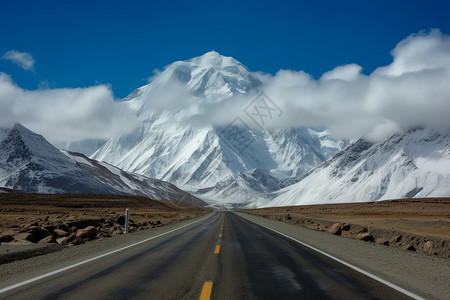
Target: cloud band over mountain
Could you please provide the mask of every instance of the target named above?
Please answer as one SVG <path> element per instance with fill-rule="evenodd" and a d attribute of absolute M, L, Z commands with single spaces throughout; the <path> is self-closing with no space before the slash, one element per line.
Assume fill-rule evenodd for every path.
<path fill-rule="evenodd" d="M 123 110 L 114 100 L 112 92 L 108 86 L 102 85 L 85 88 L 76 88 L 36 90 L 32 91 L 25 90 L 14 84 L 8 75 L 0 72 L 0 127 L 10 127 L 17 122 L 23 123 L 55 143 L 62 143 L 87 139 L 108 139 L 119 133 L 125 133 L 135 127 L 137 122 L 131 113 Z"/>
<path fill-rule="evenodd" d="M 264 125 L 267 129 L 303 126 L 325 127 L 332 133 L 343 138 L 357 138 L 363 136 L 373 140 L 380 140 L 399 130 L 420 126 L 443 130 L 450 128 L 450 49 L 450 36 L 442 33 L 438 29 L 411 35 L 399 43 L 392 51 L 393 60 L 391 64 L 378 68 L 369 75 L 361 74 L 362 67 L 354 63 L 336 67 L 316 79 L 304 71 L 281 70 L 274 75 L 257 74 L 263 83 L 259 88 L 283 111 L 281 116 L 271 120 Z M 0 73 L 0 126 L 10 126 L 15 122 L 20 122 L 54 142 L 77 141 L 88 138 L 108 139 L 117 134 L 130 131 L 138 125 L 133 113 L 115 101 L 111 89 L 104 85 L 86 88 L 67 89 L 49 89 L 28 91 L 17 86 L 7 74 Z M 208 124 L 225 126 L 236 117 L 245 118 L 244 111 L 257 94 L 237 95 L 222 101 L 186 101 L 191 95 L 179 85 L 167 90 L 159 90 L 155 95 L 149 94 L 148 108 L 175 110 L 185 109 L 193 112 L 191 116 Z M 253 126 L 252 122 L 246 120 L 249 126 Z"/>
<path fill-rule="evenodd" d="M 339 66 L 324 74 L 317 81 L 304 71 L 281 70 L 273 76 L 265 76 L 263 90 L 283 111 L 281 118 L 274 118 L 266 126 L 270 128 L 304 126 L 324 126 L 332 133 L 345 138 L 357 138 L 364 136 L 373 140 L 380 140 L 400 130 L 415 127 L 430 127 L 440 130 L 450 130 L 450 119 L 448 115 L 450 110 L 450 37 L 436 30 L 411 35 L 399 43 L 392 52 L 393 61 L 390 65 L 378 68 L 368 76 L 361 73 L 362 67 L 356 64 Z M 238 109 L 242 108 L 253 99 L 230 100 L 236 106 L 240 102 L 247 102 Z M 219 114 L 223 113 L 223 108 L 234 106 L 223 103 Z M 213 106 L 211 110 L 213 120 L 217 119 Z"/>

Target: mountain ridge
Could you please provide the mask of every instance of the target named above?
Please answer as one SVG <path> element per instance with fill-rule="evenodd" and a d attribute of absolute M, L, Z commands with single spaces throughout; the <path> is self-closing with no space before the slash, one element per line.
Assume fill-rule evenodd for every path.
<path fill-rule="evenodd" d="M 398 198 L 450 196 L 450 133 L 439 133 L 422 128 L 416 128 L 393 136 L 381 142 L 371 143 L 361 138 L 325 162 L 317 166 L 301 177 L 298 182 L 274 193 L 272 201 L 265 206 L 279 206 L 309 204 L 377 201 Z"/>
<path fill-rule="evenodd" d="M 25 192 L 50 193 L 69 193 L 82 194 L 86 193 L 103 194 L 133 195 L 146 196 L 158 200 L 166 200 L 205 206 L 205 202 L 179 189 L 170 183 L 140 175 L 125 172 L 113 166 L 92 160 L 79 153 L 58 150 L 42 136 L 35 133 L 20 124 L 16 124 L 0 141 L 0 186 Z M 3 132 L 9 131 L 6 128 Z"/>

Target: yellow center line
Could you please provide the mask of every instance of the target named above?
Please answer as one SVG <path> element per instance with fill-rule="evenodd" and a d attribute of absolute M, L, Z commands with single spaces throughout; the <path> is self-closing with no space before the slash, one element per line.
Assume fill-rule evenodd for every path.
<path fill-rule="evenodd" d="M 222 237 L 222 233 L 220 233 L 219 236 L 220 239 Z"/>
<path fill-rule="evenodd" d="M 211 295 L 213 282 L 211 281 L 206 281 L 204 284 L 199 300 L 209 300 Z"/>
<path fill-rule="evenodd" d="M 216 247 L 214 253 L 217 254 L 220 252 L 220 245 L 216 245 Z"/>

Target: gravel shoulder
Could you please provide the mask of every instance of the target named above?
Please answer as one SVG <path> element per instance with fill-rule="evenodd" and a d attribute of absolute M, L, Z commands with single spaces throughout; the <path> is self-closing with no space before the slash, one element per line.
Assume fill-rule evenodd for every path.
<path fill-rule="evenodd" d="M 56 244 L 33 244 L 29 245 L 2 245 L 0 248 L 0 264 L 11 262 L 17 260 L 21 260 L 54 252 L 61 251 L 63 248 L 63 246 Z"/>
<path fill-rule="evenodd" d="M 450 259 L 429 256 L 421 253 L 406 251 L 396 248 L 372 244 L 362 241 L 350 239 L 343 237 L 298 226 L 242 213 L 236 213 L 240 216 L 255 223 L 271 228 L 310 245 L 386 280 L 421 296 L 427 299 L 450 299 Z"/>
<path fill-rule="evenodd" d="M 43 255 L 36 256 L 21 260 L 16 260 L 8 263 L 0 264 L 0 289 L 10 286 L 16 283 L 24 281 L 46 273 L 54 271 L 94 257 L 141 241 L 145 239 L 153 237 L 190 224 L 196 223 L 201 220 L 211 217 L 212 213 L 177 223 L 171 224 L 161 227 L 138 231 L 130 233 L 88 242 L 84 244 L 73 247 L 58 249 L 54 252 Z M 23 253 L 25 251 L 45 251 L 45 246 L 37 246 L 31 245 L 35 247 L 12 246 L 15 251 Z M 0 254 L 6 255 L 10 255 L 4 246 L 1 247 L 6 250 Z"/>

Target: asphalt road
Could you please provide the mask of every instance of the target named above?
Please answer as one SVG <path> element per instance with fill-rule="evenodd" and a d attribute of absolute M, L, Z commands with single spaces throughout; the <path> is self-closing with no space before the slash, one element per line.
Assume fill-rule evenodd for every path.
<path fill-rule="evenodd" d="M 218 212 L 204 220 L 120 251 L 116 252 L 47 277 L 22 285 L 10 290 L 0 289 L 0 298 L 15 299 L 210 299 L 282 299 L 408 299 L 407 296 L 385 285 L 279 234 L 249 221 L 231 212 Z"/>

